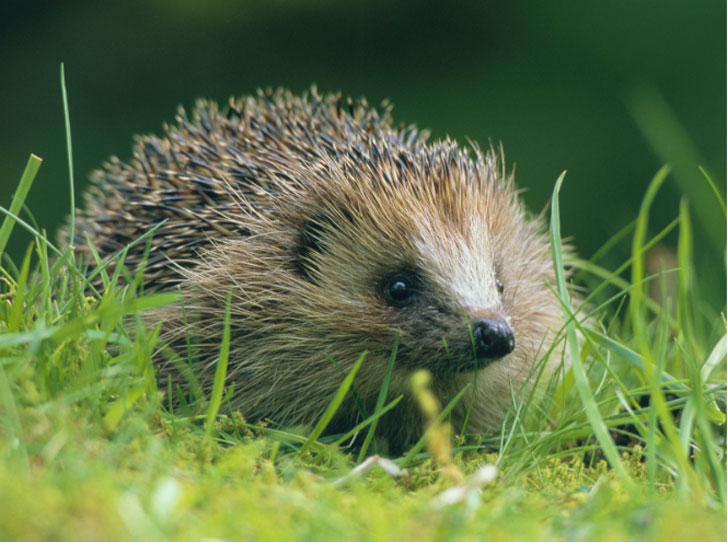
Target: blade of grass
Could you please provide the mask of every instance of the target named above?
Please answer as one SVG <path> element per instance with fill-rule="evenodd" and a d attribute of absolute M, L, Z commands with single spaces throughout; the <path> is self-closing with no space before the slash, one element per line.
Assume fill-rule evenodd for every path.
<path fill-rule="evenodd" d="M 32 245 L 27 249 L 16 284 L 16 289 L 12 301 L 7 321 L 7 332 L 12 333 L 19 331 L 23 314 L 23 309 L 27 301 L 25 295 L 28 284 L 28 280 L 32 250 Z"/>
<path fill-rule="evenodd" d="M 587 375 L 581 357 L 575 327 L 570 309 L 571 303 L 565 280 L 561 240 L 559 206 L 558 196 L 566 172 L 563 172 L 557 180 L 553 192 L 551 204 L 551 247 L 558 292 L 564 307 L 564 317 L 567 322 L 566 337 L 571 360 L 574 383 L 591 426 L 606 458 L 609 463 L 628 489 L 632 491 L 632 481 L 620 459 L 619 454 L 596 404 L 594 396 L 589 386 Z"/>
<path fill-rule="evenodd" d="M 654 330 L 653 347 L 655 354 L 656 365 L 653 380 L 657 380 L 654 376 L 664 374 L 667 356 L 668 344 L 670 337 L 670 330 L 667 322 L 668 318 L 661 316 L 669 314 L 669 302 L 665 297 L 664 284 L 663 280 L 662 304 L 665 308 L 658 314 L 653 326 Z M 655 497 L 657 485 L 657 464 L 658 451 L 660 447 L 658 443 L 661 436 L 658 432 L 658 409 L 649 407 L 649 417 L 646 441 L 646 455 L 648 487 L 651 497 Z M 653 386 L 659 386 L 659 382 L 649 382 L 649 389 L 651 394 Z"/>
<path fill-rule="evenodd" d="M 708 173 L 702 166 L 698 166 L 698 168 L 706 179 L 714 194 L 723 212 L 724 218 L 726 217 L 726 204 L 722 196 L 712 178 Z"/>
<path fill-rule="evenodd" d="M 72 145 L 70 122 L 65 76 L 64 64 L 61 62 L 60 70 L 62 98 L 64 113 L 64 121 L 66 136 L 67 153 L 69 173 L 70 199 L 70 214 L 69 245 L 73 246 L 75 237 L 75 191 Z"/>
<path fill-rule="evenodd" d="M 210 438 L 214 429 L 214 423 L 220 407 L 227 371 L 230 342 L 230 317 L 232 294 L 232 289 L 229 289 L 226 302 L 222 339 L 219 358 L 216 367 L 213 387 L 208 408 L 206 423 L 206 437 Z"/>
<path fill-rule="evenodd" d="M 356 375 L 368 352 L 364 351 L 355 363 L 352 369 L 339 387 L 335 395 L 322 416 L 299 451 L 299 456 L 305 455 L 314 443 L 320 436 L 323 432 L 343 401 L 351 386 Z"/>
<path fill-rule="evenodd" d="M 402 400 L 403 396 L 399 395 L 394 399 L 379 409 L 378 409 L 370 416 L 358 424 L 346 433 L 333 442 L 337 446 L 339 446 L 351 438 L 358 432 L 374 421 L 376 421 L 393 408 Z"/>
<path fill-rule="evenodd" d="M 715 369 L 719 367 L 724 367 L 725 365 L 720 363 L 726 358 L 726 344 L 727 338 L 725 333 L 716 343 L 713 349 L 701 369 L 701 377 L 705 382 L 709 379 Z"/>
<path fill-rule="evenodd" d="M 380 390 L 375 407 L 374 415 L 380 412 L 384 404 L 391 379 L 392 372 L 398 349 L 399 335 L 396 335 L 393 347 L 382 384 Z M 379 415 L 371 423 L 358 457 L 357 463 L 361 463 L 364 459 L 375 433 L 376 428 L 379 420 Z"/>
<path fill-rule="evenodd" d="M 9 210 L 9 214 L 6 215 L 0 228 L 0 256 L 4 253 L 8 241 L 16 221 L 14 217 L 18 215 L 43 160 L 32 153 L 29 158 L 11 203 Z"/>
<path fill-rule="evenodd" d="M 693 249 L 691 224 L 687 201 L 682 197 L 679 212 L 680 226 L 678 239 L 677 258 L 679 268 L 678 277 L 678 305 L 677 309 L 678 329 L 678 336 L 690 350 L 695 359 L 704 359 L 696 340 L 693 325 L 694 319 L 691 313 L 692 303 L 692 294 L 694 293 L 692 271 L 692 257 Z"/>
<path fill-rule="evenodd" d="M 351 393 L 352 391 L 352 398 L 360 416 L 364 418 L 369 418 L 369 414 L 357 391 L 355 386 L 352 386 Z M 335 366 L 343 377 L 346 377 L 347 373 L 343 366 L 337 361 L 333 357 L 326 355 L 327 359 Z"/>

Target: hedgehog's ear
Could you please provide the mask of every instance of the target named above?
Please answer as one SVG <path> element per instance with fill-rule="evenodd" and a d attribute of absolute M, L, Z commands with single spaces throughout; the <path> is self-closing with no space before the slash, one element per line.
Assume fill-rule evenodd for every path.
<path fill-rule="evenodd" d="M 318 269 L 317 259 L 317 255 L 328 251 L 327 240 L 327 233 L 332 231 L 335 227 L 332 219 L 328 215 L 322 214 L 312 216 L 303 225 L 300 235 L 298 248 L 296 252 L 296 267 L 298 271 L 303 277 L 312 282 L 315 282 L 315 273 Z"/>

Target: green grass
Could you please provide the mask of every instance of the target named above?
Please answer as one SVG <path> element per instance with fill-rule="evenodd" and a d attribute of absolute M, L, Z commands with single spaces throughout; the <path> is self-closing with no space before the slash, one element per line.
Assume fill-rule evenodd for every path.
<path fill-rule="evenodd" d="M 308 428 L 256 427 L 226 408 L 225 363 L 220 363 L 210 398 L 197 386 L 199 399 L 170 409 L 157 380 L 151 357 L 159 330 L 144 326 L 144 311 L 176 300 L 176 294 L 141 295 L 140 276 L 125 276 L 121 265 L 100 274 L 105 287 L 94 291 L 71 253 L 54 246 L 34 224 L 17 216 L 40 163 L 32 159 L 0 230 L 3 244 L 15 224 L 31 232 L 36 240 L 18 263 L 4 257 L 0 277 L 0 540 L 616 540 L 725 540 L 726 485 L 725 446 L 726 317 L 709 312 L 696 286 L 689 205 L 683 200 L 675 220 L 649 237 L 649 208 L 661 184 L 669 181 L 668 170 L 660 169 L 649 188 L 638 217 L 590 260 L 577 260 L 577 277 L 585 289 L 586 303 L 574 311 L 561 260 L 558 194 L 564 177 L 557 181 L 552 202 L 551 230 L 557 281 L 552 290 L 563 301 L 566 338 L 573 362 L 559 380 L 543 384 L 547 391 L 541 398 L 513 390 L 513 409 L 499 434 L 457 436 L 451 445 L 446 424 L 451 403 L 438 411 L 420 378 L 416 393 L 433 425 L 419 443 L 394 462 L 407 470 L 394 477 L 378 465 L 360 475 L 351 474 L 366 452 L 345 448 L 352 434 L 321 437 L 335 410 L 356 386 L 356 368 L 347 376 L 324 416 Z M 676 268 L 646 277 L 644 262 L 652 245 L 677 232 Z M 369 449 L 376 439 L 376 421 L 400 399 L 385 404 L 386 393 L 381 393 L 375 410 L 357 428 Z M 617 270 L 602 269 L 599 262 L 628 237 L 633 238 L 630 259 Z M 485 465 L 497 464 L 498 478 L 479 486 L 472 477 Z M 220 357 L 226 361 L 230 341 L 228 306 Z M 437 495 L 453 487 L 457 502 L 445 506 Z M 715 191 L 718 207 L 724 204 L 708 175 L 705 185 Z M 648 295 L 648 284 L 657 283 L 659 295 Z"/>

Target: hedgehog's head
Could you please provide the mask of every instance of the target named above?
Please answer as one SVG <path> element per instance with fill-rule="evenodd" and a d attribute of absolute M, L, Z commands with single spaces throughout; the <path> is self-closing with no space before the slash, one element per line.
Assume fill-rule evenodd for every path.
<path fill-rule="evenodd" d="M 366 349 L 369 355 L 358 379 L 360 389 L 378 390 L 396 336 L 400 336 L 396 365 L 399 375 L 421 367 L 433 373 L 444 389 L 453 379 L 471 383 L 474 369 L 483 372 L 483 389 L 499 386 L 498 397 L 508 397 L 509 380 L 517 387 L 526 380 L 559 314 L 559 307 L 546 282 L 554 282 L 548 245 L 539 223 L 527 220 L 511 181 L 492 150 L 484 156 L 476 151 L 474 160 L 449 142 L 404 149 L 398 154 L 387 141 L 390 156 L 373 155 L 374 141 L 366 154 L 347 153 L 301 180 L 299 197 L 281 198 L 268 216 L 280 221 L 276 229 L 285 239 L 273 244 L 286 246 L 268 273 L 271 282 L 264 293 L 251 298 L 278 297 L 276 310 L 289 330 L 277 330 L 275 342 L 289 340 L 299 348 L 290 357 L 317 355 L 348 366 Z M 273 321 L 264 322 L 272 337 Z M 262 227 L 260 240 L 269 245 Z"/>

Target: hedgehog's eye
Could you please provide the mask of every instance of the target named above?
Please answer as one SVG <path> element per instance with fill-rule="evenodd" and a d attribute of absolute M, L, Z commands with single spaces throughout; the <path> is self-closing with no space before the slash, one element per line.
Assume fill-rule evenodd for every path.
<path fill-rule="evenodd" d="M 413 277 L 402 275 L 396 275 L 389 280 L 386 286 L 386 294 L 387 298 L 394 306 L 401 307 L 405 306 L 416 300 L 418 294 Z"/>
<path fill-rule="evenodd" d="M 496 286 L 499 292 L 500 293 L 502 294 L 504 290 L 504 286 L 502 282 L 500 280 L 496 279 Z"/>

